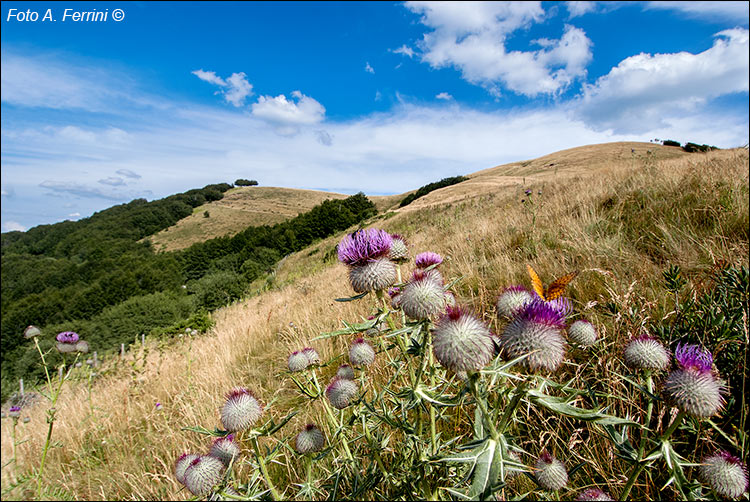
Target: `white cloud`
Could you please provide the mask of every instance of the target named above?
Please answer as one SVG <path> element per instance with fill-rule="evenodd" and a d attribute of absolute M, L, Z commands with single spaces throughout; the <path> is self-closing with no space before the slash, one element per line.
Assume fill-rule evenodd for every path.
<path fill-rule="evenodd" d="M 126 169 L 120 169 L 116 171 L 115 172 L 115 173 L 125 177 L 136 179 L 140 179 L 141 177 L 142 176 L 133 171 Z"/>
<path fill-rule="evenodd" d="M 375 74 L 375 71 L 373 67 L 367 62 L 365 67 L 365 71 L 372 74 Z"/>
<path fill-rule="evenodd" d="M 7 221 L 2 225 L 3 231 L 7 232 L 12 231 L 19 231 L 23 232 L 26 231 L 26 227 L 15 221 Z"/>
<path fill-rule="evenodd" d="M 653 1 L 645 3 L 644 8 L 649 9 L 660 9 L 678 11 L 693 17 L 704 19 L 718 19 L 727 21 L 748 23 L 749 13 L 748 3 L 744 1 L 721 1 L 713 0 L 711 1 Z"/>
<path fill-rule="evenodd" d="M 225 80 L 220 77 L 213 71 L 205 71 L 201 69 L 190 72 L 202 80 L 222 88 L 217 92 L 223 95 L 226 101 L 236 107 L 243 106 L 246 98 L 253 95 L 252 86 L 248 81 L 245 72 L 234 73 Z"/>
<path fill-rule="evenodd" d="M 299 130 L 299 126 L 316 124 L 324 120 L 325 108 L 319 102 L 297 90 L 291 93 L 292 98 L 288 100 L 284 94 L 275 97 L 267 96 L 260 96 L 257 102 L 252 105 L 252 115 L 258 118 L 277 125 L 277 132 L 287 135 L 294 134 Z"/>
<path fill-rule="evenodd" d="M 68 217 L 73 218 L 78 218 L 82 215 L 78 212 L 76 212 L 68 214 Z"/>
<path fill-rule="evenodd" d="M 122 186 L 126 185 L 126 184 L 122 178 L 118 177 L 109 177 L 107 178 L 98 180 L 98 183 L 107 185 L 112 186 Z"/>
<path fill-rule="evenodd" d="M 410 58 L 413 58 L 415 54 L 414 50 L 404 44 L 400 47 L 396 49 L 391 50 L 391 52 L 404 55 Z"/>
<path fill-rule="evenodd" d="M 569 1 L 564 3 L 565 4 L 569 13 L 569 18 L 578 17 L 597 10 L 597 2 L 593 1 Z"/>
<path fill-rule="evenodd" d="M 713 47 L 697 54 L 685 52 L 666 54 L 639 54 L 623 60 L 606 75 L 602 76 L 593 85 L 585 85 L 580 99 L 575 103 L 577 115 L 596 128 L 628 133 L 664 126 L 672 118 L 678 118 L 697 113 L 707 101 L 722 95 L 740 92 L 748 92 L 748 76 L 749 68 L 747 55 L 750 50 L 748 30 L 739 28 L 718 32 Z"/>
<path fill-rule="evenodd" d="M 446 92 L 442 92 L 438 94 L 437 93 L 436 98 L 439 99 L 448 101 L 453 100 L 453 96 L 450 94 Z"/>
<path fill-rule="evenodd" d="M 415 13 L 422 14 L 421 22 L 433 30 L 425 34 L 419 45 L 421 52 L 421 60 L 434 68 L 456 67 L 468 82 L 485 87 L 491 94 L 498 96 L 502 86 L 516 93 L 532 96 L 540 94 L 556 94 L 566 89 L 574 80 L 586 75 L 585 67 L 592 59 L 591 42 L 581 29 L 567 25 L 560 40 L 541 39 L 536 42 L 542 49 L 523 51 L 506 51 L 505 39 L 514 32 L 544 20 L 545 14 L 539 2 L 407 2 L 406 6 Z"/>

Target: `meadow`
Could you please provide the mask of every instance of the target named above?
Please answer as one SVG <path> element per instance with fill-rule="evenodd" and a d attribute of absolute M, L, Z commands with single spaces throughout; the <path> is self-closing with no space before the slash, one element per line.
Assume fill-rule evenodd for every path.
<path fill-rule="evenodd" d="M 233 387 L 248 387 L 265 407 L 255 429 L 236 435 L 241 451 L 225 478 L 240 495 L 224 492 L 227 499 L 258 497 L 292 499 L 427 499 L 486 498 L 571 499 L 595 487 L 617 498 L 638 500 L 712 498 L 715 494 L 699 478 L 698 462 L 713 451 L 727 450 L 747 464 L 748 445 L 745 427 L 749 409 L 742 392 L 747 380 L 748 309 L 748 153 L 746 148 L 691 154 L 646 142 L 589 146 L 475 173 L 465 182 L 430 193 L 400 210 L 392 209 L 370 219 L 365 225 L 403 236 L 410 256 L 398 271 L 404 282 L 411 277 L 415 255 L 430 251 L 443 257 L 438 268 L 459 306 L 502 338 L 512 321 L 499 316 L 497 298 L 508 286 L 532 287 L 527 265 L 532 265 L 545 285 L 571 271 L 579 271 L 565 291 L 573 310 L 568 322 L 587 318 L 595 327 L 598 339 L 590 348 L 572 343 L 555 369 L 531 368 L 523 357 L 512 366 L 504 353 L 465 375 L 434 360 L 430 349 L 440 315 L 410 323 L 387 299 L 371 294 L 353 301 L 334 301 L 354 295 L 346 266 L 337 260 L 336 247 L 348 232 L 339 232 L 281 260 L 272 274 L 254 280 L 245 298 L 213 313 L 214 327 L 205 335 L 186 334 L 170 341 L 148 336 L 122 358 L 110 357 L 99 368 L 74 367 L 61 387 L 52 430 L 47 422 L 49 403 L 44 401 L 22 411 L 21 420 L 2 420 L 2 499 L 186 500 L 194 497 L 174 476 L 175 463 L 183 453 L 204 453 L 223 429 L 220 411 Z M 707 347 L 727 388 L 724 408 L 707 419 L 685 416 L 660 393 L 667 371 L 647 376 L 625 364 L 623 352 L 631 339 L 648 333 L 673 353 L 679 342 Z M 331 410 L 320 391 L 331 381 L 359 335 L 375 346 L 375 362 L 359 365 L 357 396 L 340 412 Z M 567 465 L 567 484 L 553 490 L 540 485 L 538 460 L 548 451 Z M 301 455 L 294 438 L 310 422 L 324 430 L 327 446 L 317 455 Z M 322 362 L 296 374 L 289 371 L 289 354 L 313 346 Z M 36 479 L 46 442 L 49 446 L 41 478 Z M 268 435 L 267 419 L 283 426 Z M 663 457 L 643 458 L 654 446 Z"/>

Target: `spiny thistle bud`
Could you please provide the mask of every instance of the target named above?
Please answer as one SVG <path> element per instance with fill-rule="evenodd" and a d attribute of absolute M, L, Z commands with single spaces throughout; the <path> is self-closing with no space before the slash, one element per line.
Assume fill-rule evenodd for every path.
<path fill-rule="evenodd" d="M 712 372 L 712 366 L 713 358 L 711 352 L 696 345 L 678 345 L 675 351 L 675 358 L 680 368 L 673 370 L 668 376 L 663 388 L 670 400 L 679 410 L 698 418 L 707 418 L 713 416 L 723 408 L 724 400 L 721 394 L 725 391 L 724 385 Z"/>
<path fill-rule="evenodd" d="M 218 459 L 208 455 L 197 457 L 192 461 L 186 470 L 184 476 L 184 483 L 190 492 L 197 496 L 205 496 L 209 494 L 214 486 L 220 483 L 222 479 L 222 472 L 224 468 L 224 464 Z"/>
<path fill-rule="evenodd" d="M 665 347 L 657 340 L 649 336 L 644 334 L 630 341 L 625 349 L 624 354 L 625 363 L 630 367 L 635 369 L 656 370 L 665 370 L 669 367 L 670 356 Z"/>
<path fill-rule="evenodd" d="M 522 363 L 531 370 L 544 369 L 555 371 L 563 361 L 566 347 L 566 343 L 562 335 L 564 320 L 560 313 L 554 309 L 546 302 L 533 301 L 526 306 L 513 320 L 506 328 L 500 339 L 500 345 L 503 351 L 511 358 L 519 357 L 531 353 Z"/>
<path fill-rule="evenodd" d="M 579 501 L 615 501 L 609 494 L 598 488 L 589 488 L 580 493 L 578 497 L 574 500 Z"/>
<path fill-rule="evenodd" d="M 88 353 L 89 349 L 89 347 L 88 343 L 84 340 L 79 340 L 75 345 L 75 351 L 81 353 Z"/>
<path fill-rule="evenodd" d="M 443 310 L 446 304 L 445 292 L 441 283 L 435 281 L 421 270 L 417 269 L 414 273 L 412 279 L 405 285 L 401 294 L 400 304 L 403 311 L 407 316 L 413 319 L 420 320 L 427 319 Z"/>
<path fill-rule="evenodd" d="M 535 467 L 536 468 L 535 477 L 541 487 L 547 490 L 554 491 L 558 490 L 566 486 L 568 481 L 567 471 L 565 465 L 548 452 L 543 452 L 540 456 Z"/>
<path fill-rule="evenodd" d="M 572 323 L 568 329 L 568 336 L 571 341 L 583 347 L 589 347 L 595 344 L 597 339 L 597 333 L 595 328 L 591 322 L 581 319 Z"/>
<path fill-rule="evenodd" d="M 343 409 L 350 405 L 350 401 L 357 395 L 357 384 L 352 380 L 336 377 L 333 379 L 326 389 L 325 393 L 327 398 L 332 406 L 338 409 Z"/>
<path fill-rule="evenodd" d="M 498 315 L 511 319 L 517 315 L 524 307 L 534 299 L 532 293 L 522 286 L 512 286 L 505 289 L 499 296 L 496 304 Z"/>
<path fill-rule="evenodd" d="M 350 267 L 349 274 L 349 280 L 355 292 L 360 293 L 381 290 L 386 288 L 394 283 L 396 279 L 396 267 L 394 263 L 389 260 L 384 258 L 371 261 L 364 264 Z"/>
<path fill-rule="evenodd" d="M 373 363 L 375 358 L 375 352 L 372 346 L 362 338 L 357 338 L 350 347 L 349 352 L 349 362 L 355 366 L 367 366 Z"/>
<path fill-rule="evenodd" d="M 39 328 L 35 326 L 31 325 L 25 329 L 24 333 L 24 337 L 27 338 L 32 338 L 41 335 L 41 332 Z"/>
<path fill-rule="evenodd" d="M 718 494 L 727 498 L 738 499 L 745 491 L 748 487 L 748 473 L 746 468 L 739 458 L 735 457 L 728 452 L 724 451 L 720 451 L 703 459 L 700 469 L 700 477 Z"/>
<path fill-rule="evenodd" d="M 389 258 L 393 261 L 397 263 L 402 263 L 408 260 L 408 248 L 405 239 L 401 236 L 397 234 L 391 234 L 392 240 Z"/>
<path fill-rule="evenodd" d="M 342 364 L 338 369 L 335 377 L 340 378 L 351 380 L 355 380 L 355 374 L 353 369 L 350 365 L 346 364 Z"/>
<path fill-rule="evenodd" d="M 485 366 L 494 357 L 494 346 L 489 328 L 474 316 L 464 312 L 458 307 L 448 307 L 445 314 L 438 320 L 433 333 L 433 353 L 441 364 L 455 372 L 477 370 Z"/>
<path fill-rule="evenodd" d="M 188 454 L 186 453 L 181 455 L 178 459 L 175 464 L 175 474 L 176 478 L 181 484 L 185 484 L 185 473 L 188 467 L 189 467 L 193 460 L 197 459 L 201 455 L 193 454 Z"/>
<path fill-rule="evenodd" d="M 296 436 L 295 445 L 296 451 L 301 454 L 306 454 L 321 451 L 325 446 L 325 439 L 321 430 L 315 424 L 309 424 Z"/>
<path fill-rule="evenodd" d="M 288 367 L 289 371 L 293 372 L 297 372 L 305 370 L 309 366 L 310 362 L 307 356 L 303 353 L 299 351 L 295 351 L 289 355 L 288 360 Z"/>
<path fill-rule="evenodd" d="M 352 266 L 361 266 L 380 258 L 388 257 L 393 240 L 390 234 L 382 230 L 373 228 L 371 229 L 359 230 L 344 237 L 338 245 L 338 259 L 347 265 Z"/>
<path fill-rule="evenodd" d="M 311 347 L 305 347 L 302 352 L 307 358 L 310 364 L 320 364 L 321 360 L 319 355 L 315 349 Z"/>
<path fill-rule="evenodd" d="M 239 457 L 240 453 L 240 448 L 234 441 L 234 434 L 230 434 L 225 437 L 216 439 L 213 443 L 209 451 L 209 455 L 218 459 L 226 466 L 229 466 L 231 462 Z"/>
<path fill-rule="evenodd" d="M 221 421 L 223 426 L 230 432 L 236 432 L 247 429 L 255 423 L 260 417 L 262 413 L 262 406 L 249 389 L 237 387 L 233 389 L 228 393 L 226 402 L 221 410 Z"/>

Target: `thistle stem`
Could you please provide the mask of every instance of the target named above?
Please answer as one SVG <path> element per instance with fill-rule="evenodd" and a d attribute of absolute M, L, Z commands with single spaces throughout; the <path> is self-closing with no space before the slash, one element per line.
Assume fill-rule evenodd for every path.
<path fill-rule="evenodd" d="M 269 488 L 272 497 L 274 501 L 283 500 L 280 496 L 272 482 L 266 467 L 265 460 L 261 454 L 257 438 L 256 436 L 252 436 L 251 440 L 261 472 Z"/>
<path fill-rule="evenodd" d="M 492 439 L 499 442 L 500 436 L 493 422 L 492 421 L 484 399 L 481 395 L 478 388 L 477 383 L 479 379 L 479 373 L 473 371 L 469 376 L 469 383 L 476 402 L 480 410 L 486 426 Z"/>
<path fill-rule="evenodd" d="M 641 437 L 637 459 L 637 463 L 642 460 L 644 451 L 646 446 L 647 434 L 644 432 Z M 651 420 L 653 408 L 653 401 L 649 395 L 648 400 L 646 417 L 643 426 L 648 427 Z M 648 371 L 646 375 L 646 383 L 649 394 L 653 394 L 653 381 L 652 372 Z"/>
<path fill-rule="evenodd" d="M 55 406 L 58 398 L 61 392 L 62 385 L 65 378 L 64 373 L 65 363 L 63 358 L 62 370 L 63 368 L 63 375 L 59 380 L 58 387 L 50 397 L 52 406 L 48 411 L 47 421 L 49 426 L 45 443 L 42 454 L 39 470 L 37 476 L 37 499 L 41 500 L 42 486 L 42 476 L 46 459 L 50 444 L 56 412 Z M 45 371 L 47 371 L 46 362 L 45 365 Z M 51 389 L 51 381 L 49 381 L 50 387 Z M 49 376 L 47 372 L 48 381 L 49 380 Z M 44 363 L 44 359 L 42 355 L 42 359 Z M 37 348 L 39 348 L 38 343 L 37 344 Z"/>
<path fill-rule="evenodd" d="M 503 434 L 507 426 L 515 411 L 526 393 L 526 383 L 522 382 L 518 387 L 516 387 L 514 395 L 511 401 L 506 408 L 498 427 L 499 434 Z"/>
<path fill-rule="evenodd" d="M 627 483 L 622 492 L 619 501 L 627 500 L 630 492 L 636 480 L 642 471 L 647 467 L 647 463 L 643 462 L 640 458 L 637 464 L 632 471 Z M 683 420 L 686 415 L 686 412 L 679 412 L 670 426 L 660 438 L 660 442 L 665 443 Z M 651 453 L 647 456 L 651 457 Z M 661 447 L 657 447 L 658 450 Z"/>

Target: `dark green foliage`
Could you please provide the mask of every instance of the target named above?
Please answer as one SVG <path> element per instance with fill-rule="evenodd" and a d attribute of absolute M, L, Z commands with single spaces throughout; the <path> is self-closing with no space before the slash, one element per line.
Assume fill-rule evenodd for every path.
<path fill-rule="evenodd" d="M 13 381 L 18 377 L 39 377 L 38 356 L 32 343 L 21 335 L 30 323 L 42 327 L 48 344 L 59 331 L 76 331 L 89 342 L 94 351 L 116 350 L 120 343 L 129 343 L 139 334 L 176 326 L 192 315 L 216 309 L 242 297 L 249 283 L 269 272 L 282 257 L 376 214 L 375 206 L 361 193 L 343 200 L 328 200 L 296 218 L 273 226 L 251 227 L 233 237 L 215 238 L 179 252 L 156 254 L 148 243 L 137 242 L 140 238 L 163 228 L 192 213 L 192 207 L 220 197 L 231 185 L 217 184 L 150 202 L 141 199 L 105 210 L 83 220 L 36 227 L 26 233 L 2 234 L 2 338 L 3 382 Z"/>
<path fill-rule="evenodd" d="M 700 152 L 705 152 L 713 150 L 717 150 L 718 148 L 714 146 L 710 146 L 705 144 L 701 145 L 695 143 L 689 142 L 682 147 L 684 151 L 689 153 Z"/>
<path fill-rule="evenodd" d="M 681 143 L 673 140 L 664 140 L 663 143 L 664 146 L 673 146 L 680 147 L 681 145 Z"/>
<path fill-rule="evenodd" d="M 469 178 L 462 176 L 443 178 L 441 181 L 431 183 L 420 188 L 415 192 L 409 195 L 402 200 L 399 207 L 403 207 L 411 203 L 416 199 L 425 195 L 437 189 L 453 185 L 469 179 Z"/>
<path fill-rule="evenodd" d="M 257 186 L 258 182 L 256 180 L 238 179 L 234 182 L 234 185 L 239 186 Z"/>

